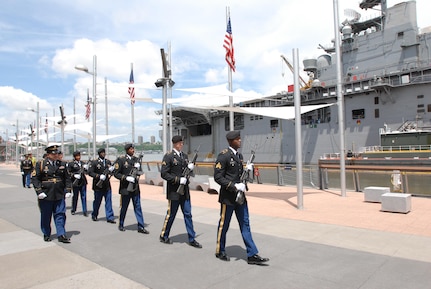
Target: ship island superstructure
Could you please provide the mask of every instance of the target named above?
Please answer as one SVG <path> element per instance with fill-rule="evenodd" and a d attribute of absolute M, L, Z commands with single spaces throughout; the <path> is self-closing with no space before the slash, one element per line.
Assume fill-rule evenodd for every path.
<path fill-rule="evenodd" d="M 360 9 L 368 9 L 380 5 L 381 15 L 361 22 L 359 14 L 344 21 L 340 27 L 341 39 L 342 67 L 346 150 L 358 151 L 362 148 L 381 144 L 379 130 L 384 126 L 396 130 L 405 126 L 409 123 L 415 123 L 416 128 L 431 129 L 431 28 L 418 29 L 416 11 L 416 1 L 409 1 L 400 3 L 388 8 L 385 0 L 369 0 L 360 2 Z M 253 149 L 256 153 L 255 163 L 295 163 L 296 158 L 294 121 L 255 115 L 234 113 L 234 128 L 240 130 L 242 137 L 242 149 L 245 159 Z M 225 134 L 229 129 L 229 113 L 225 111 L 178 107 L 172 110 L 173 130 L 185 138 L 185 150 L 192 151 L 200 145 L 200 161 L 213 161 L 216 154 L 226 146 Z M 339 141 L 338 109 L 335 104 L 306 113 L 301 115 L 302 131 L 302 161 L 306 164 L 316 164 L 323 154 L 340 152 Z M 337 103 L 337 66 L 334 46 L 326 47 L 319 45 L 325 53 L 315 59 L 303 59 L 304 70 L 309 76 L 308 85 L 300 91 L 302 105 Z M 262 99 L 240 103 L 242 107 L 270 107 L 293 106 L 293 91 L 285 91 Z"/>

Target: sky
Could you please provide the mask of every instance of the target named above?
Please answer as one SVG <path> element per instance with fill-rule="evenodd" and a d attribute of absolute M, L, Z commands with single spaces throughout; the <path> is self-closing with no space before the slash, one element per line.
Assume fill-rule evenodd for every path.
<path fill-rule="evenodd" d="M 288 85 L 293 83 L 293 74 L 282 61 L 280 55 L 284 55 L 292 62 L 293 49 L 298 49 L 301 72 L 303 58 L 315 58 L 324 53 L 317 45 L 329 46 L 334 38 L 334 9 L 332 0 L 273 0 L 269 1 L 253 0 L 207 0 L 203 1 L 191 0 L 130 0 L 126 1 L 106 0 L 79 0 L 71 1 L 49 0 L 3 0 L 0 13 L 0 135 L 3 139 L 10 138 L 18 131 L 28 130 L 30 125 L 36 126 L 38 102 L 40 124 L 42 128 L 48 115 L 50 128 L 53 122 L 60 120 L 59 106 L 63 105 L 69 128 L 74 124 L 88 123 L 84 116 L 88 89 L 91 97 L 93 92 L 93 76 L 74 68 L 78 65 L 84 65 L 93 72 L 93 55 L 97 56 L 96 102 L 97 134 L 106 134 L 105 99 L 108 99 L 108 124 L 109 134 L 120 135 L 109 142 L 132 142 L 132 111 L 128 91 L 130 71 L 133 63 L 136 101 L 134 107 L 135 143 L 140 135 L 146 143 L 152 135 L 160 142 L 161 118 L 155 111 L 161 111 L 162 90 L 153 84 L 162 76 L 161 48 L 168 52 L 174 83 L 172 95 L 173 100 L 190 99 L 228 101 L 228 97 L 217 98 L 188 91 L 189 88 L 214 87 L 226 87 L 228 80 L 228 70 L 223 43 L 226 27 L 226 7 L 230 8 L 236 69 L 232 76 L 233 90 L 239 95 L 254 98 L 273 95 L 286 90 Z M 338 0 L 340 22 L 346 19 L 345 9 L 355 9 L 365 19 L 380 12 L 360 9 L 358 0 Z M 431 9 L 431 2 L 427 0 L 417 0 L 418 26 L 423 28 L 431 25 L 426 14 Z M 387 0 L 389 7 L 401 1 Z M 58 142 L 60 138 L 58 134 L 49 141 Z M 73 138 L 72 134 L 66 133 L 65 139 Z M 78 136 L 77 141 L 86 141 Z M 157 102 L 147 102 L 152 98 Z"/>

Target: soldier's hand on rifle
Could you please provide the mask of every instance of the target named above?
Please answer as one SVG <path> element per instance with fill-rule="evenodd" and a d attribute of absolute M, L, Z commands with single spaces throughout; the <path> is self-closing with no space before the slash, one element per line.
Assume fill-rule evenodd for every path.
<path fill-rule="evenodd" d="M 77 179 L 81 179 L 81 175 L 79 174 L 74 174 L 74 178 Z"/>
<path fill-rule="evenodd" d="M 65 194 L 65 197 L 68 198 L 72 197 L 72 193 L 69 192 Z"/>
<path fill-rule="evenodd" d="M 114 170 L 114 166 L 110 166 L 108 170 L 110 171 L 108 172 L 112 172 Z"/>
<path fill-rule="evenodd" d="M 103 181 L 106 180 L 106 176 L 103 174 L 101 175 L 100 175 L 99 179 Z"/>
<path fill-rule="evenodd" d="M 189 163 L 188 165 L 188 169 L 191 171 L 193 171 L 193 170 L 195 166 L 193 163 Z"/>
<path fill-rule="evenodd" d="M 246 188 L 245 184 L 241 183 L 236 183 L 235 185 L 235 189 L 236 187 L 237 191 L 240 191 L 245 192 Z"/>
<path fill-rule="evenodd" d="M 187 178 L 183 177 L 180 178 L 180 183 L 181 185 L 185 185 L 187 182 Z"/>
<path fill-rule="evenodd" d="M 254 164 L 252 163 L 248 163 L 246 166 L 246 170 L 249 171 L 253 171 L 253 168 Z"/>
<path fill-rule="evenodd" d="M 135 178 L 131 176 L 127 176 L 126 179 L 128 182 L 135 183 Z"/>
<path fill-rule="evenodd" d="M 48 196 L 43 192 L 38 195 L 38 199 L 42 199 L 41 200 L 46 198 Z"/>
<path fill-rule="evenodd" d="M 139 169 L 140 167 L 140 163 L 135 163 L 134 166 L 135 168 Z"/>

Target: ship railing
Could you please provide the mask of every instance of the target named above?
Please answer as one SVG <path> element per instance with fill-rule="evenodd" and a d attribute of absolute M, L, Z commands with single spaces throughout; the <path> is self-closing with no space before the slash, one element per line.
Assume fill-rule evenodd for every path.
<path fill-rule="evenodd" d="M 358 151 L 361 153 L 385 152 L 408 152 L 427 151 L 431 150 L 431 145 L 401 145 L 397 146 L 373 146 L 363 147 Z"/>

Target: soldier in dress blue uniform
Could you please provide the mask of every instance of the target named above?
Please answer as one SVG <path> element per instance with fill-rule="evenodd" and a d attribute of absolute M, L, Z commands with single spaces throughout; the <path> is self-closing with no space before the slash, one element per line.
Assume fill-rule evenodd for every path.
<path fill-rule="evenodd" d="M 86 197 L 87 187 L 87 180 L 85 174 L 88 168 L 88 165 L 81 161 L 81 155 L 79 151 L 75 151 L 73 154 L 74 160 L 66 165 L 71 176 L 73 192 L 72 203 L 71 215 L 75 215 L 78 201 L 78 197 L 80 196 L 82 205 L 83 215 L 87 218 L 87 201 Z"/>
<path fill-rule="evenodd" d="M 132 200 L 135 214 L 138 224 L 138 233 L 149 234 L 149 232 L 144 227 L 144 218 L 142 213 L 140 197 L 139 178 L 139 174 L 133 177 L 132 171 L 140 170 L 141 165 L 138 158 L 134 154 L 135 150 L 133 144 L 126 144 L 125 146 L 126 156 L 121 156 L 115 161 L 113 174 L 120 181 L 119 192 L 121 196 L 121 208 L 119 222 L 119 231 L 125 231 L 124 222 L 130 200 Z M 131 191 L 128 190 L 129 184 L 133 187 Z"/>
<path fill-rule="evenodd" d="M 234 212 L 238 221 L 243 240 L 246 247 L 248 264 L 262 264 L 270 260 L 267 258 L 263 258 L 258 255 L 258 250 L 252 238 L 249 221 L 249 212 L 246 198 L 241 205 L 236 202 L 237 191 L 246 192 L 246 186 L 240 180 L 243 170 L 243 155 L 237 151 L 241 146 L 241 139 L 239 131 L 230 131 L 225 135 L 229 144 L 229 148 L 223 150 L 217 157 L 214 169 L 214 179 L 221 187 L 219 197 L 219 201 L 221 205 L 220 216 L 217 233 L 216 252 L 216 257 L 225 262 L 230 260 L 225 251 L 226 236 L 230 223 L 233 212 Z M 252 170 L 253 164 L 249 164 L 245 169 Z"/>
<path fill-rule="evenodd" d="M 32 176 L 32 183 L 38 198 L 41 215 L 41 229 L 44 236 L 44 241 L 48 242 L 51 241 L 51 220 L 53 216 L 59 242 L 70 243 L 70 239 L 66 235 L 65 225 L 66 219 L 66 210 L 65 197 L 70 198 L 71 196 L 72 185 L 69 173 L 67 171 L 65 162 L 57 160 L 58 146 L 54 145 L 46 148 L 47 156 L 45 159 L 37 162 Z"/>
<path fill-rule="evenodd" d="M 99 209 L 103 198 L 105 198 L 105 209 L 106 219 L 108 223 L 115 224 L 116 222 L 114 217 L 114 213 L 112 207 L 112 193 L 110 179 L 111 174 L 114 169 L 114 165 L 111 165 L 111 161 L 105 158 L 105 154 L 106 152 L 104 148 L 98 149 L 98 154 L 99 158 L 91 162 L 88 171 L 89 176 L 93 178 L 92 188 L 94 192 L 94 196 L 92 218 L 93 221 L 97 221 L 98 217 Z"/>
<path fill-rule="evenodd" d="M 21 161 L 20 168 L 22 176 L 22 183 L 23 187 L 25 187 L 30 188 L 31 180 L 31 174 L 34 168 L 33 163 L 30 157 L 30 154 L 26 154 L 24 155 L 25 159 Z"/>
<path fill-rule="evenodd" d="M 188 156 L 181 151 L 184 145 L 182 137 L 177 135 L 172 138 L 173 147 L 172 151 L 164 155 L 161 170 L 161 177 L 167 181 L 167 189 L 166 193 L 168 201 L 168 207 L 165 219 L 159 239 L 161 243 L 172 244 L 169 234 L 179 207 L 181 206 L 188 235 L 188 244 L 196 248 L 203 248 L 195 239 L 196 235 L 193 226 L 191 210 L 190 192 L 188 184 L 188 179 L 181 175 L 187 166 L 191 172 L 194 168 L 194 164 L 188 162 Z M 184 193 L 182 194 L 177 193 L 177 190 L 180 184 L 184 185 Z"/>

